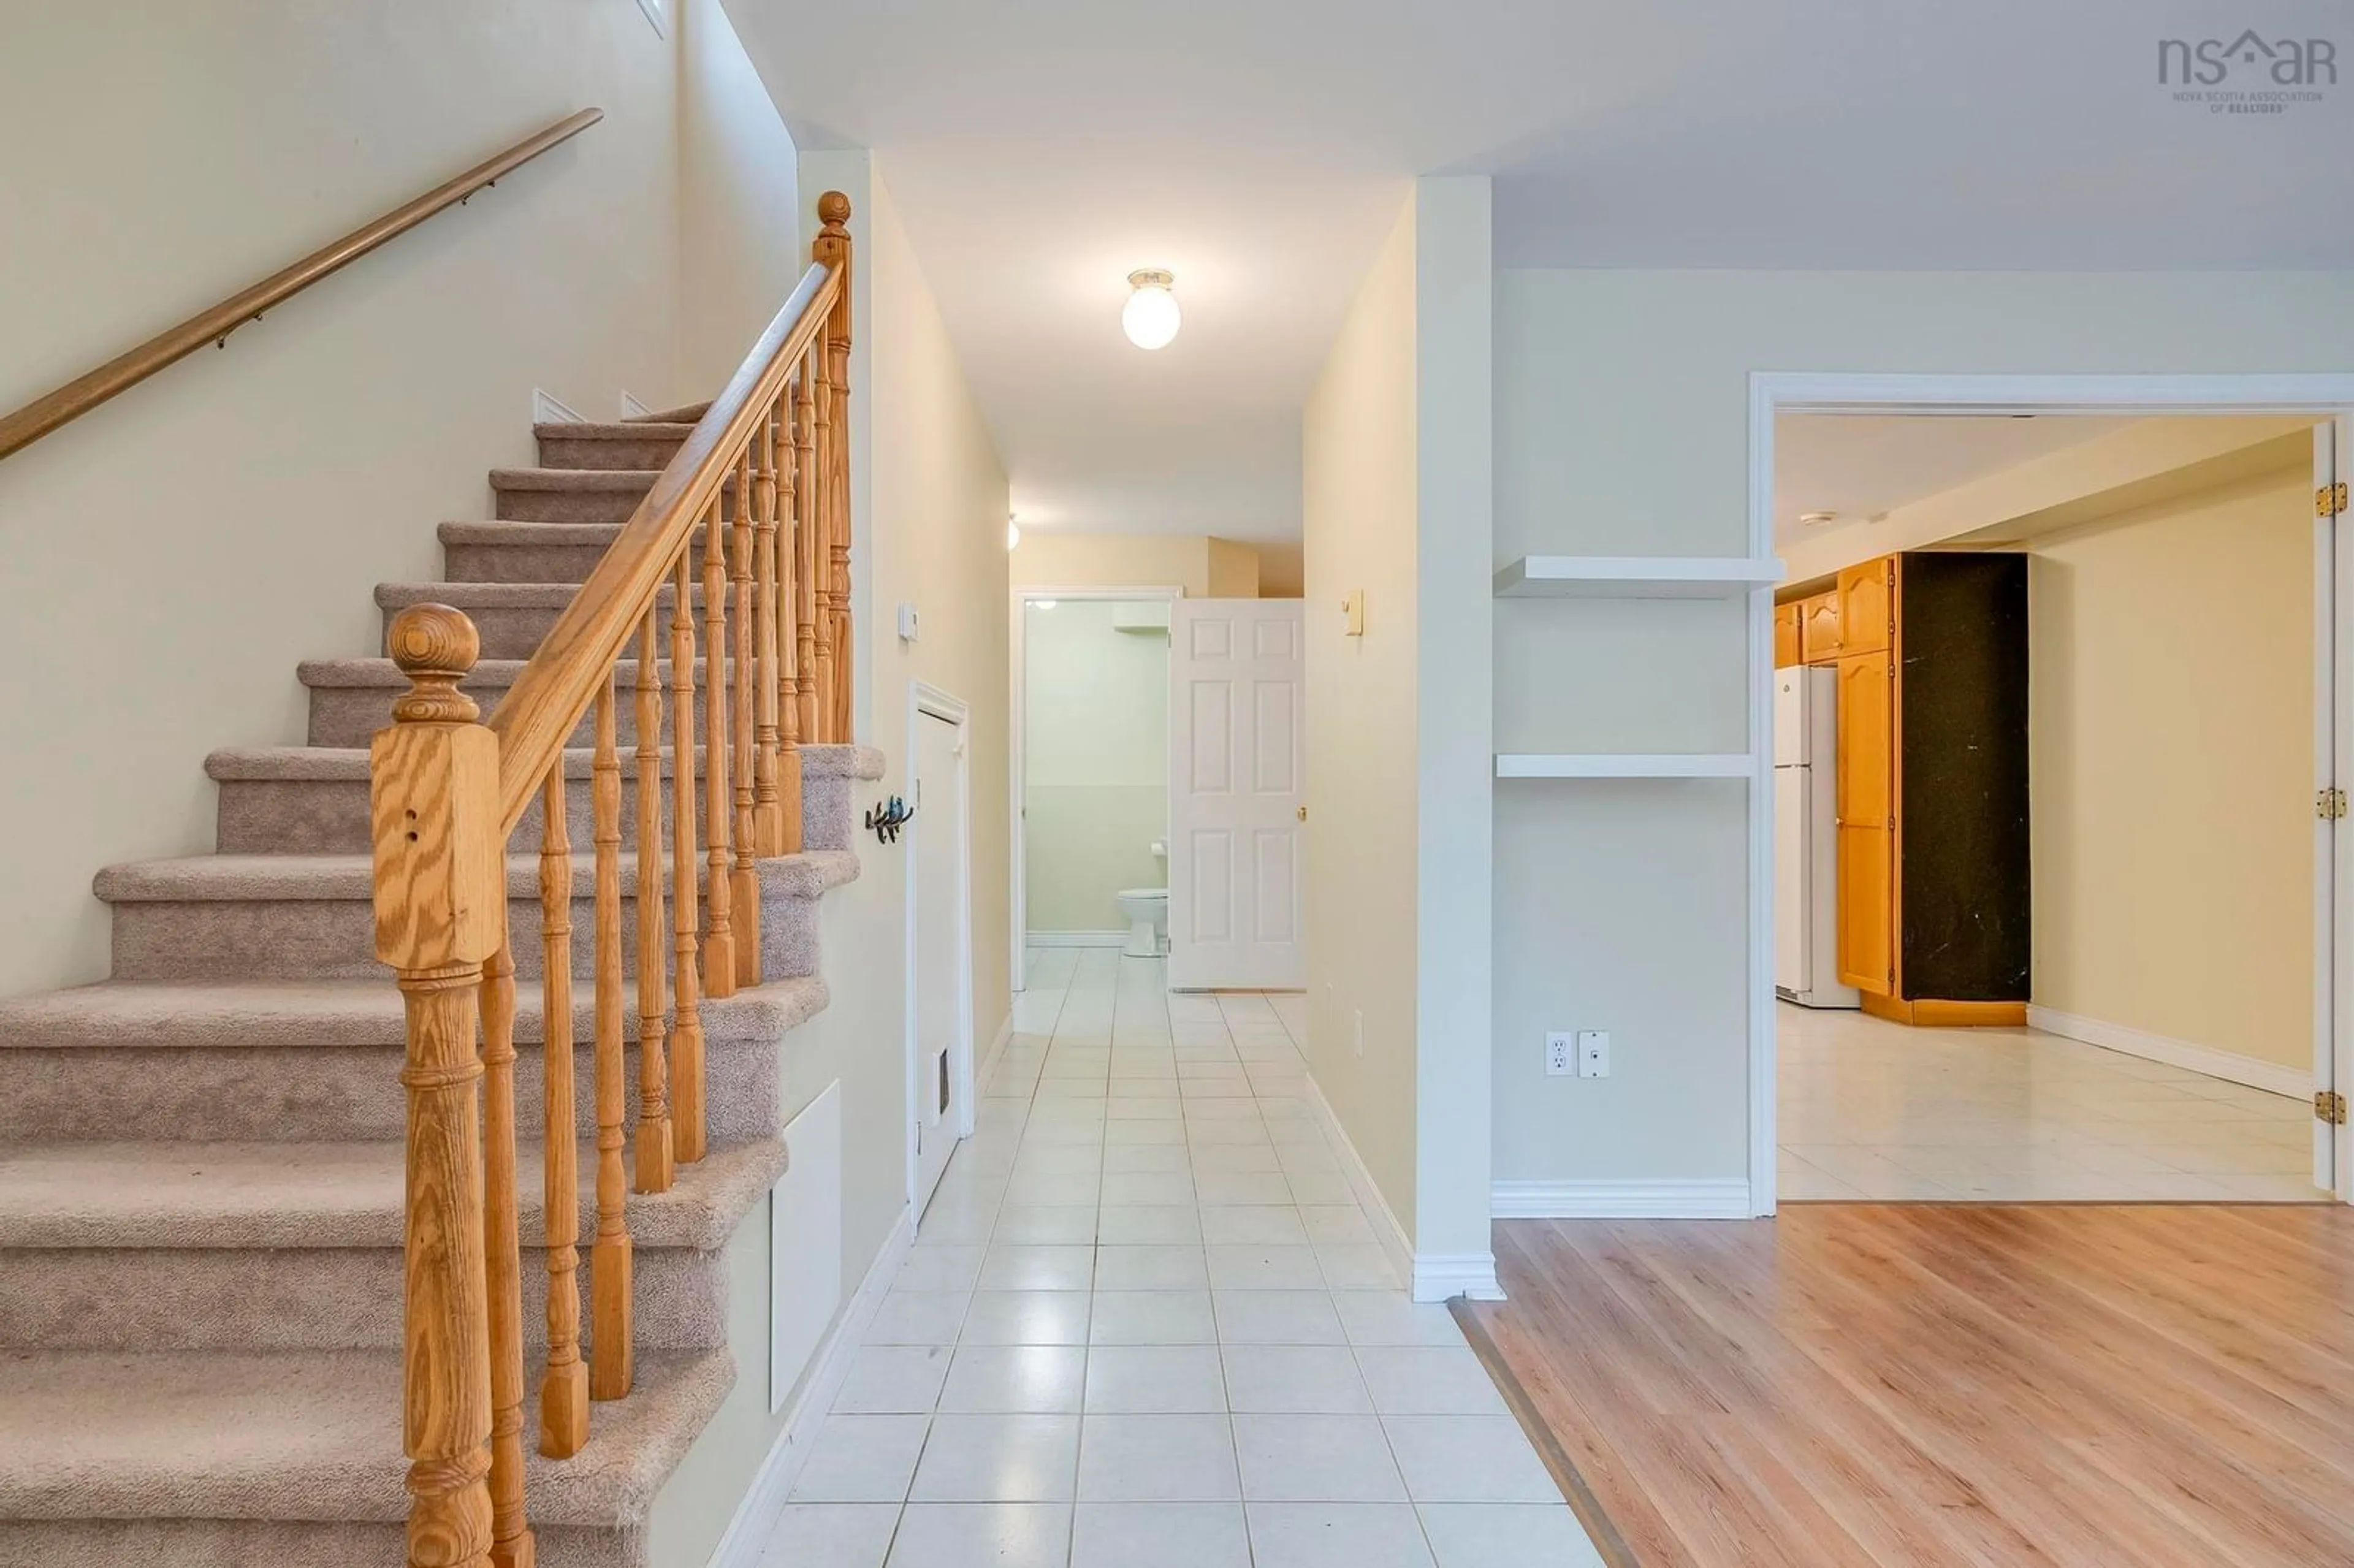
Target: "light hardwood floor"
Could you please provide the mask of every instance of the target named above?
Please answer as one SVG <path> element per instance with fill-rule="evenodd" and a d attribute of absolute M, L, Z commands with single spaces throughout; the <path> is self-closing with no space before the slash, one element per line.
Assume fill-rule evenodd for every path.
<path fill-rule="evenodd" d="M 1511 1222 L 1494 1227 L 1506 1302 L 1459 1308 L 1554 1441 L 1552 1461 L 1585 1512 L 1611 1568 L 2316 1568 L 2354 1563 L 2354 1213 L 2322 1206 L 1923 1206 L 1828 1204 L 1787 1209 L 1774 1222 Z"/>

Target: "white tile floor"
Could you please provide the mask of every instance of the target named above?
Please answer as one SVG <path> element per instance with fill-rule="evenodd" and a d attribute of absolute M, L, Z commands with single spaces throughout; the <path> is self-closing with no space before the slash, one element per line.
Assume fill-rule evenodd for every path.
<path fill-rule="evenodd" d="M 1779 1189 L 1781 1198 L 1965 1201 L 2319 1201 L 2310 1182 L 2311 1112 L 2309 1104 L 2035 1031 L 2002 1029 L 1940 1030 L 1901 1026 L 1850 1011 L 1814 1011 L 1779 1003 Z"/>
<path fill-rule="evenodd" d="M 1299 998 L 1167 996 L 1160 960 L 1124 959 L 1108 948 L 1034 953 L 1013 1037 L 980 1107 L 978 1135 L 959 1151 L 802 1470 L 763 1568 L 1599 1568 L 1600 1561 L 1445 1308 L 1408 1302 L 1305 1101 Z"/>

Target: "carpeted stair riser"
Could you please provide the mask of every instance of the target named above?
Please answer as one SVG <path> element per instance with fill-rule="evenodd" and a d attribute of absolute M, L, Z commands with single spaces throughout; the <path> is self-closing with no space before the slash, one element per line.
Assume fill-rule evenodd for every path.
<path fill-rule="evenodd" d="M 0 1354 L 0 1409 L 15 1403 L 27 1421 L 52 1436 L 36 1463 L 0 1477 L 0 1563 L 83 1568 L 244 1568 L 261 1563 L 397 1568 L 406 1561 L 399 1356 L 393 1352 L 58 1352 L 23 1361 Z M 588 1445 L 568 1460 L 546 1461 L 526 1442 L 525 1490 L 542 1561 L 553 1568 L 636 1568 L 644 1562 L 646 1517 L 655 1494 L 723 1402 L 738 1372 L 726 1351 L 641 1354 L 631 1397 L 593 1406 Z"/>
<path fill-rule="evenodd" d="M 379 584 L 376 595 L 388 640 L 390 624 L 402 609 L 416 603 L 446 603 L 465 612 L 477 630 L 482 659 L 526 660 L 535 652 L 559 615 L 578 593 L 576 584 Z M 700 664 L 705 630 L 704 593 L 698 578 L 690 594 Z M 657 596 L 657 614 L 666 646 L 675 592 L 667 587 Z M 726 600 L 732 618 L 733 589 Z M 379 653 L 389 648 L 388 641 L 379 643 Z"/>
<path fill-rule="evenodd" d="M 490 477 L 495 501 L 494 516 L 502 520 L 551 524 L 620 524 L 627 521 L 652 489 L 659 471 L 528 470 L 493 470 Z M 719 486 L 724 504 L 733 505 L 734 476 L 731 472 Z"/>
<path fill-rule="evenodd" d="M 442 546 L 445 579 L 451 582 L 517 585 L 583 583 L 620 530 L 616 524 L 567 525 L 493 521 L 464 521 L 440 524 L 439 536 Z M 699 579 L 703 552 L 699 539 L 691 545 L 692 567 Z"/>
<path fill-rule="evenodd" d="M 207 759 L 207 771 L 218 783 L 217 841 L 219 853 L 241 854 L 365 854 L 372 853 L 366 755 L 359 748 L 321 749 L 316 754 L 221 752 Z M 811 851 L 852 849 L 857 826 L 853 779 L 842 777 L 826 758 L 829 748 L 801 748 L 803 847 Z M 593 754 L 578 749 L 567 755 L 567 824 L 569 842 L 576 853 L 593 847 Z M 633 851 L 637 841 L 633 753 L 622 760 L 620 827 L 623 850 Z M 534 800 L 509 842 L 521 853 L 534 853 L 541 841 L 542 806 Z M 732 831 L 734 798 L 731 778 L 729 796 Z M 697 793 L 698 819 L 705 796 Z"/>
<path fill-rule="evenodd" d="M 113 905 L 113 972 L 117 979 L 167 980 L 250 979 L 366 978 L 387 973 L 374 955 L 374 910 L 364 885 L 355 895 L 300 896 L 290 894 L 228 897 L 118 899 L 101 883 L 101 895 Z M 811 863 L 828 857 L 805 855 L 761 861 L 763 975 L 777 980 L 816 973 L 817 897 L 831 882 L 832 867 Z M 509 940 L 519 982 L 540 977 L 542 951 L 536 865 L 510 860 Z M 594 974 L 594 895 L 588 872 L 575 868 L 573 973 L 583 980 Z M 635 973 L 637 932 L 634 861 L 623 860 L 622 948 L 625 965 Z M 672 914 L 665 897 L 665 931 Z"/>
<path fill-rule="evenodd" d="M 217 812 L 217 842 L 222 853 L 364 854 L 372 853 L 369 821 L 369 786 L 364 771 L 356 778 L 294 779 L 222 779 Z M 584 772 L 567 779 L 566 825 L 575 853 L 593 847 L 593 779 Z M 638 833 L 634 755 L 622 758 L 620 828 L 624 853 L 635 852 Z M 535 799 L 509 842 L 520 853 L 535 853 L 542 841 L 544 807 Z M 698 825 L 705 798 L 699 791 L 696 798 Z M 672 797 L 665 796 L 665 835 L 669 831 L 667 813 Z M 732 831 L 732 779 L 729 795 Z"/>
<path fill-rule="evenodd" d="M 0 1249 L 0 1351 L 33 1350 L 397 1350 L 402 1345 L 403 1254 L 399 1247 L 240 1249 Z M 642 1351 L 725 1349 L 729 1284 L 725 1249 L 633 1248 L 631 1271 L 635 1346 Z M 527 1244 L 522 1250 L 520 1289 L 527 1363 L 534 1377 L 544 1361 L 547 1279 L 545 1249 Z M 579 1250 L 582 1342 L 593 1338 L 588 1305 L 593 1277 L 590 1248 L 584 1238 Z"/>
<path fill-rule="evenodd" d="M 297 673 L 309 691 L 308 744 L 316 747 L 366 748 L 376 732 L 389 725 L 392 704 L 408 686 L 389 660 L 307 661 Z M 521 660 L 485 661 L 479 663 L 461 689 L 478 704 L 484 720 L 496 711 L 525 666 Z M 616 665 L 616 730 L 622 749 L 633 750 L 637 740 L 635 687 L 639 661 L 630 657 Z M 666 655 L 658 661 L 656 679 L 663 684 L 661 744 L 668 746 L 673 735 L 673 695 L 670 688 L 671 662 Z M 694 671 L 696 686 L 692 716 L 698 747 L 702 747 L 706 711 L 705 673 L 699 654 Z M 586 749 L 594 744 L 593 709 L 567 737 L 567 747 Z"/>
<path fill-rule="evenodd" d="M 406 1056 L 401 1045 L 251 1047 L 68 1050 L 0 1049 L 0 1146 L 151 1139 L 167 1140 L 339 1141 L 398 1139 L 406 1128 L 406 1098 L 398 1079 Z M 779 1119 L 776 1041 L 733 1038 L 715 1032 L 720 1001 L 705 1005 L 707 1136 L 716 1148 L 772 1136 Z M 536 1042 L 517 1042 L 517 1125 L 522 1137 L 538 1138 L 546 1124 L 542 1049 Z M 593 1003 L 576 987 L 575 1126 L 594 1126 Z M 626 1097 L 631 1123 L 637 1118 L 639 1055 L 633 1044 L 627 1049 Z M 624 1021 L 632 1041 L 638 1031 L 633 1012 Z"/>
<path fill-rule="evenodd" d="M 659 471 L 667 465 L 694 429 L 692 422 L 632 421 L 617 423 L 540 423 L 534 428 L 540 466 L 558 470 Z"/>

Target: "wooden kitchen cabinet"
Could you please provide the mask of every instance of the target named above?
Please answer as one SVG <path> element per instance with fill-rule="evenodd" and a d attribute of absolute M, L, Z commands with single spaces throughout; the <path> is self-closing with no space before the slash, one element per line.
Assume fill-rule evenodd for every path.
<path fill-rule="evenodd" d="M 1836 589 L 1841 655 L 1883 652 L 1891 647 L 1895 617 L 1897 556 L 1885 556 L 1840 570 Z"/>
<path fill-rule="evenodd" d="M 1800 655 L 1802 663 L 1816 664 L 1835 662 L 1842 653 L 1840 597 L 1834 588 L 1796 602 L 1800 609 Z"/>
<path fill-rule="evenodd" d="M 1781 669 L 1801 664 L 1800 605 L 1797 600 L 1775 607 L 1775 668 Z"/>
<path fill-rule="evenodd" d="M 1835 807 L 1840 980 L 1861 991 L 1886 996 L 1894 990 L 1894 933 L 1896 912 L 1894 820 L 1895 762 L 1893 655 L 1885 652 L 1854 654 L 1839 661 L 1836 716 L 1838 739 Z"/>

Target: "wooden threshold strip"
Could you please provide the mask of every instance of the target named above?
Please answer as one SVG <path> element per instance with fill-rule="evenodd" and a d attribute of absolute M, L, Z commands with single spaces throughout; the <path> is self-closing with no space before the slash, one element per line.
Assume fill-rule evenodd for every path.
<path fill-rule="evenodd" d="M 1450 1298 L 1447 1307 L 1538 1454 L 1607 1568 L 1641 1568 L 1637 1556 L 1607 1516 L 1596 1496 L 1543 1419 L 1525 1387 L 1464 1296 Z"/>

